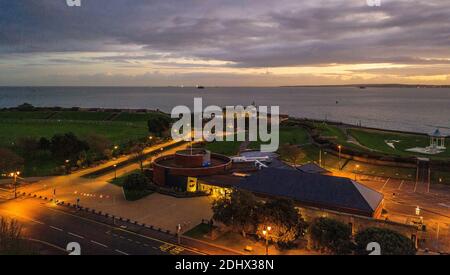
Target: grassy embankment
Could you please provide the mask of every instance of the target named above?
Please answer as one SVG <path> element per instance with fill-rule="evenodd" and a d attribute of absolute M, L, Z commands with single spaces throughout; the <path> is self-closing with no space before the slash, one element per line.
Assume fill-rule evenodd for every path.
<path fill-rule="evenodd" d="M 38 139 L 42 137 L 49 138 L 56 134 L 62 134 L 71 132 L 82 139 L 88 135 L 93 134 L 101 135 L 107 138 L 114 144 L 123 144 L 129 141 L 146 137 L 148 133 L 147 121 L 149 117 L 156 114 L 150 113 L 127 113 L 99 112 L 69 111 L 32 111 L 28 112 L 18 111 L 0 111 L 0 147 L 6 147 L 14 149 L 14 145 L 22 138 L 34 138 Z M 23 172 L 23 176 L 41 176 L 50 175 L 59 164 L 56 163 L 48 152 L 44 152 L 33 157 L 25 157 L 25 168 Z"/>
<path fill-rule="evenodd" d="M 111 183 L 122 188 L 125 196 L 126 201 L 135 201 L 143 198 L 153 193 L 153 191 L 149 190 L 128 190 L 122 187 L 127 176 L 131 175 L 132 174 L 136 174 L 141 173 L 139 169 L 127 173 L 120 176 L 121 177 L 114 178 L 109 181 L 109 183 Z"/>

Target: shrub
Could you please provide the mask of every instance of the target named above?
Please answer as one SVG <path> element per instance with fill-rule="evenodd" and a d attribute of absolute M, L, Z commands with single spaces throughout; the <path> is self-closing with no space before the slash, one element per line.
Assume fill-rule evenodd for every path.
<path fill-rule="evenodd" d="M 135 173 L 137 174 L 131 174 L 126 177 L 123 184 L 123 188 L 127 190 L 144 190 L 148 187 L 149 181 L 147 177 L 140 173 Z"/>
<path fill-rule="evenodd" d="M 370 253 L 369 251 L 366 251 L 367 244 L 371 242 L 376 242 L 380 244 L 381 248 L 381 255 L 414 255 L 416 252 L 413 242 L 408 238 L 395 231 L 389 230 L 390 229 L 377 228 L 371 227 L 373 228 L 368 228 L 357 233 L 355 237 L 356 247 L 356 254 L 360 254 L 362 255 Z"/>
<path fill-rule="evenodd" d="M 317 247 L 321 250 L 331 252 L 335 254 L 351 254 L 353 247 L 351 230 L 350 226 L 336 220 L 331 219 L 322 217 L 315 220 L 311 227 L 311 236 Z"/>

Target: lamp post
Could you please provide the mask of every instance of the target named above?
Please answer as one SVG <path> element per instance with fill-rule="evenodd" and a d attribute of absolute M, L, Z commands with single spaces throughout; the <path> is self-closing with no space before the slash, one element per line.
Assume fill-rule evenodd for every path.
<path fill-rule="evenodd" d="M 65 161 L 66 170 L 66 174 L 69 174 L 70 167 L 69 166 L 70 161 L 71 160 L 67 159 Z"/>
<path fill-rule="evenodd" d="M 113 165 L 114 169 L 114 178 L 116 181 L 117 177 L 117 164 L 115 164 Z"/>
<path fill-rule="evenodd" d="M 357 176 L 358 170 L 360 167 L 360 165 L 356 165 L 355 168 L 356 168 L 355 171 L 355 182 L 357 180 Z"/>
<path fill-rule="evenodd" d="M 10 175 L 13 179 L 14 193 L 14 197 L 17 198 L 17 178 L 20 174 L 20 171 L 15 171 L 17 172 L 10 173 Z"/>
<path fill-rule="evenodd" d="M 149 142 L 150 148 L 153 144 L 153 136 L 149 136 L 148 138 L 149 140 Z"/>
<path fill-rule="evenodd" d="M 338 145 L 338 151 L 339 151 L 338 155 L 339 161 L 338 166 L 339 164 L 339 170 L 341 170 L 341 154 L 342 146 L 340 145 Z"/>
<path fill-rule="evenodd" d="M 266 250 L 266 256 L 269 255 L 268 246 L 269 248 L 269 232 L 271 231 L 271 227 L 269 226 L 266 228 L 267 229 L 262 231 L 265 238 Z"/>

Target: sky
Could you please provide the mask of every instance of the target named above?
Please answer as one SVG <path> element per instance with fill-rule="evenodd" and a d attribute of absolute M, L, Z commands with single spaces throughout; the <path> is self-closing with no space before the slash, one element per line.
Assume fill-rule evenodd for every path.
<path fill-rule="evenodd" d="M 69 7 L 64 0 L 0 0 L 0 86 L 166 86 L 171 85 L 244 86 L 317 85 L 370 83 L 450 84 L 450 0 L 381 0 L 381 6 L 369 6 L 366 0 L 144 0 L 81 0 L 81 7 Z"/>

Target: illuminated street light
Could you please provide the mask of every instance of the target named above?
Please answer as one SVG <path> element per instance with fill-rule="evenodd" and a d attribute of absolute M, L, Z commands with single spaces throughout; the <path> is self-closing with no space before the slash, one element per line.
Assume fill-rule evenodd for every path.
<path fill-rule="evenodd" d="M 114 176 L 115 174 L 114 178 L 116 181 L 117 177 L 117 164 L 115 164 L 113 165 L 114 169 Z"/>
<path fill-rule="evenodd" d="M 339 166 L 339 170 L 341 170 L 341 156 L 342 146 L 340 145 L 338 145 L 339 155 L 339 164 L 338 162 Z"/>
<path fill-rule="evenodd" d="M 415 210 L 415 213 L 418 217 L 420 214 L 420 209 L 418 205 Z"/>
<path fill-rule="evenodd" d="M 355 168 L 355 182 L 357 180 L 357 176 L 358 170 L 360 167 L 360 165 L 356 165 Z"/>
<path fill-rule="evenodd" d="M 272 228 L 269 226 L 265 228 L 268 230 L 263 230 L 262 232 L 265 238 L 266 246 L 266 255 L 269 255 L 268 248 L 269 242 L 268 244 L 269 236 L 269 232 L 270 232 Z"/>
<path fill-rule="evenodd" d="M 13 179 L 14 193 L 14 197 L 17 198 L 17 178 L 20 174 L 20 171 L 15 171 L 17 172 L 13 172 L 9 174 Z"/>

